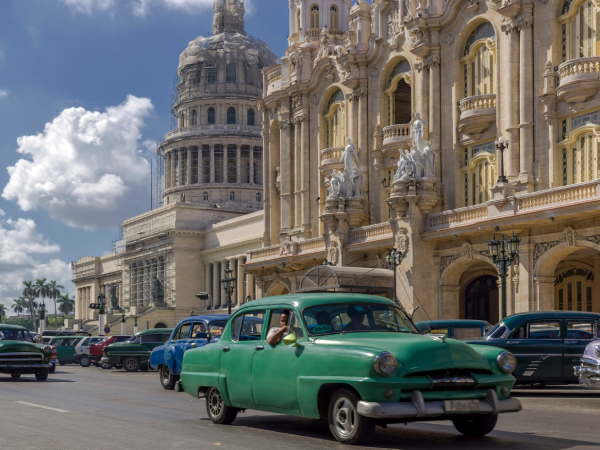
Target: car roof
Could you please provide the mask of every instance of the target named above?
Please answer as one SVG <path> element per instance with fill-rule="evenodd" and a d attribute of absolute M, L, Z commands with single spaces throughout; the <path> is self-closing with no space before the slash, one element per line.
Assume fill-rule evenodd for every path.
<path fill-rule="evenodd" d="M 191 322 L 196 322 L 200 321 L 206 323 L 218 320 L 227 320 L 232 316 L 227 314 L 210 314 L 208 315 L 203 315 L 191 316 L 187 318 L 182 320 L 178 325 L 182 323 Z"/>
<path fill-rule="evenodd" d="M 260 307 L 295 307 L 299 309 L 303 309 L 309 307 L 340 303 L 356 303 L 375 302 L 392 306 L 399 306 L 393 301 L 383 297 L 365 294 L 345 293 L 329 293 L 319 293 L 291 294 L 279 296 L 268 297 L 251 301 L 242 305 L 238 310 L 239 311 L 249 308 Z"/>
<path fill-rule="evenodd" d="M 439 320 L 421 321 L 414 323 L 417 327 L 426 325 L 432 327 L 432 326 L 443 327 L 475 327 L 488 326 L 492 324 L 484 320 L 457 319 L 453 320 Z"/>
<path fill-rule="evenodd" d="M 528 312 L 512 315 L 507 317 L 502 321 L 507 325 L 509 329 L 513 329 L 522 323 L 529 320 L 546 319 L 565 319 L 572 320 L 576 319 L 591 320 L 600 320 L 600 314 L 591 312 L 573 311 L 541 311 L 539 312 Z"/>
<path fill-rule="evenodd" d="M 135 335 L 138 336 L 142 336 L 147 334 L 160 333 L 170 333 L 174 330 L 171 328 L 157 328 L 155 329 L 148 329 L 140 331 Z"/>
<path fill-rule="evenodd" d="M 24 327 L 19 325 L 7 324 L 0 324 L 0 328 L 6 329 L 21 330 L 26 330 L 28 329 Z"/>
<path fill-rule="evenodd" d="M 82 339 L 90 336 L 67 335 L 65 336 L 56 336 L 52 337 L 51 341 L 54 341 L 60 339 L 73 339 L 75 338 Z"/>

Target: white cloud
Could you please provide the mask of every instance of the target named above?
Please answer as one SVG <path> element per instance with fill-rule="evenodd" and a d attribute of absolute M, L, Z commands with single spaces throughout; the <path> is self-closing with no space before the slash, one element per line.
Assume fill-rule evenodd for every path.
<path fill-rule="evenodd" d="M 168 9 L 177 10 L 187 12 L 196 12 L 208 8 L 212 8 L 214 0 L 133 0 L 132 5 L 134 15 L 138 17 L 145 17 L 150 9 L 153 5 L 162 6 Z"/>
<path fill-rule="evenodd" d="M 59 246 L 49 243 L 37 230 L 35 222 L 30 219 L 20 218 L 16 220 L 9 219 L 0 222 L 0 270 L 2 274 L 0 278 L 0 300 L 7 308 L 12 304 L 12 300 L 21 296 L 23 289 L 22 281 L 27 280 L 33 281 L 37 278 L 46 278 L 50 280 L 55 280 L 66 288 L 65 292 L 73 293 L 74 287 L 71 281 L 71 270 L 69 264 L 59 259 L 52 259 L 48 261 L 40 261 L 40 256 L 48 255 L 60 251 Z M 11 309 L 7 313 L 12 314 Z"/>
<path fill-rule="evenodd" d="M 96 10 L 101 11 L 106 11 L 113 7 L 116 2 L 113 0 L 61 0 L 65 5 L 75 12 L 83 14 L 92 15 Z"/>
<path fill-rule="evenodd" d="M 0 98 L 8 96 L 8 91 L 6 90 L 0 90 Z"/>
<path fill-rule="evenodd" d="M 129 96 L 121 105 L 107 108 L 105 112 L 88 111 L 81 107 L 64 109 L 52 122 L 47 123 L 43 132 L 33 136 L 23 136 L 17 139 L 19 153 L 26 155 L 29 159 L 21 159 L 13 166 L 7 168 L 10 178 L 2 194 L 3 198 L 16 201 L 23 211 L 44 209 L 54 218 L 74 227 L 92 229 L 117 226 L 119 222 L 144 210 L 140 205 L 140 199 L 148 195 L 150 170 L 150 165 L 138 147 L 138 141 L 141 137 L 140 128 L 144 126 L 144 118 L 154 109 L 149 99 Z"/>

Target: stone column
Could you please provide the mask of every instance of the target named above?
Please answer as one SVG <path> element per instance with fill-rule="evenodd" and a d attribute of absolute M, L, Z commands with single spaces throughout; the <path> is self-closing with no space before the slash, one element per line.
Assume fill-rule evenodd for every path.
<path fill-rule="evenodd" d="M 520 156 L 519 107 L 519 85 L 520 73 L 519 66 L 520 60 L 519 56 L 520 52 L 519 45 L 518 23 L 514 20 L 504 25 L 500 28 L 507 34 L 508 45 L 505 65 L 504 63 L 497 67 L 504 67 L 503 75 L 506 75 L 507 85 L 505 90 L 506 94 L 506 128 L 507 136 L 503 136 L 509 140 L 509 149 L 504 155 L 505 171 L 506 177 L 515 177 L 519 174 Z"/>
<path fill-rule="evenodd" d="M 593 258 L 594 262 L 594 284 L 592 304 L 592 312 L 600 312 L 600 256 L 596 256 Z"/>
<path fill-rule="evenodd" d="M 242 265 L 244 262 L 244 257 L 239 257 L 235 260 L 236 262 L 236 272 L 237 272 L 236 276 L 237 280 L 236 285 L 237 300 L 236 305 L 239 306 L 243 304 L 245 291 L 244 274 L 242 267 Z"/>
<path fill-rule="evenodd" d="M 213 297 L 213 305 L 214 303 L 214 299 L 212 283 L 212 275 L 211 271 L 212 269 L 212 265 L 210 264 L 205 264 L 205 269 L 204 273 L 205 277 L 205 288 L 207 293 Z M 205 306 L 207 310 L 210 306 L 210 300 L 207 300 L 207 301 Z"/>
<path fill-rule="evenodd" d="M 281 227 L 280 234 L 290 234 L 292 222 L 291 197 L 291 172 L 290 168 L 292 163 L 291 158 L 291 148 L 290 141 L 291 127 L 283 119 L 280 123 L 280 127 L 281 175 Z M 273 239 L 270 245 L 274 244 Z"/>
<path fill-rule="evenodd" d="M 182 147 L 179 151 L 179 186 L 183 186 L 185 184 L 184 181 L 184 165 L 185 155 L 186 149 Z"/>
<path fill-rule="evenodd" d="M 190 145 L 187 150 L 187 165 L 186 184 L 191 186 L 192 182 L 192 148 Z"/>
<path fill-rule="evenodd" d="M 228 160 L 227 156 L 228 152 L 228 144 L 223 144 L 223 182 L 226 183 L 228 182 L 228 174 L 227 176 L 228 168 Z M 228 194 L 227 197 L 228 199 Z"/>
<path fill-rule="evenodd" d="M 535 306 L 537 307 L 537 311 L 551 311 L 555 309 L 554 288 L 555 277 L 535 277 L 534 280 L 535 289 L 537 301 Z"/>
<path fill-rule="evenodd" d="M 520 156 L 520 176 L 527 180 L 533 182 L 533 171 L 534 149 L 533 133 L 534 119 L 533 64 L 533 34 L 532 29 L 533 19 L 531 15 L 533 6 L 532 4 L 523 4 L 523 13 L 520 18 L 520 86 L 520 147 L 521 151 Z"/>
<path fill-rule="evenodd" d="M 350 96 L 349 111 L 349 115 L 348 119 L 349 129 L 347 135 L 351 140 L 354 143 L 358 144 L 359 128 L 359 105 L 358 99 L 360 96 L 360 88 L 353 91 L 351 98 Z M 346 144 L 344 141 L 343 145 L 345 148 Z"/>
<path fill-rule="evenodd" d="M 301 154 L 301 169 L 302 205 L 302 227 L 305 240 L 312 237 L 312 232 L 310 220 L 310 205 L 311 201 L 310 196 L 310 182 L 311 176 L 310 165 L 311 161 L 310 148 L 309 133 L 308 114 L 306 113 L 302 117 L 301 121 L 297 125 L 301 130 L 300 134 L 301 140 L 299 153 Z"/>
<path fill-rule="evenodd" d="M 559 139 L 560 127 L 559 119 L 554 118 L 548 121 L 549 129 L 549 142 L 547 158 L 548 158 L 548 169 L 549 177 L 548 188 L 558 187 L 563 185 L 562 181 L 561 164 L 560 156 L 558 153 L 558 148 L 557 143 Z"/>
<path fill-rule="evenodd" d="M 441 141 L 441 103 L 439 99 L 442 97 L 440 83 L 440 56 L 436 54 L 430 57 L 430 73 L 429 77 L 430 91 L 429 114 L 429 140 L 434 151 L 435 159 L 435 175 L 439 183 L 441 183 L 441 168 L 442 164 Z M 431 31 L 432 43 L 439 46 L 439 31 Z"/>
<path fill-rule="evenodd" d="M 302 122 L 301 118 L 297 118 L 294 127 L 295 136 L 294 139 L 294 197 L 294 216 L 295 218 L 294 227 L 299 228 L 302 223 L 302 201 L 301 194 L 302 196 L 303 166 L 305 163 L 302 159 L 302 137 L 301 133 L 302 127 Z"/>
<path fill-rule="evenodd" d="M 176 182 L 176 173 L 175 156 L 178 151 L 179 150 L 172 150 L 171 153 L 171 187 L 175 187 L 177 185 Z"/>
<path fill-rule="evenodd" d="M 254 147 L 250 145 L 249 166 L 249 182 L 250 184 L 254 184 Z M 263 194 L 263 198 L 266 194 L 266 190 L 265 189 L 265 194 Z"/>
<path fill-rule="evenodd" d="M 239 146 L 236 146 L 237 150 L 236 156 L 237 160 L 236 165 L 236 183 L 241 183 L 241 145 L 237 145 Z"/>
<path fill-rule="evenodd" d="M 248 295 L 253 299 L 254 299 L 256 294 L 255 295 L 254 284 L 254 276 L 249 273 L 246 276 L 246 286 L 247 284 L 246 293 L 246 298 Z"/>
<path fill-rule="evenodd" d="M 164 188 L 167 189 L 170 187 L 170 158 L 170 154 L 169 154 L 165 152 L 164 159 Z"/>
<path fill-rule="evenodd" d="M 214 147 L 214 143 L 213 145 L 209 145 L 210 165 L 210 182 L 213 183 L 215 182 L 215 168 Z"/>
<path fill-rule="evenodd" d="M 214 262 L 212 266 L 212 271 L 213 279 L 212 288 L 213 302 L 215 309 L 219 308 L 221 303 L 220 290 L 219 276 L 220 272 L 219 266 L 220 262 Z"/>
<path fill-rule="evenodd" d="M 220 305 L 223 309 L 227 307 L 227 300 L 228 300 L 223 286 L 222 283 L 219 283 L 220 301 Z M 225 273 L 227 260 L 222 260 L 220 263 L 221 267 L 220 276 L 220 280 L 224 279 L 226 275 Z"/>
<path fill-rule="evenodd" d="M 79 320 L 81 318 L 81 314 L 80 295 L 80 289 L 76 287 L 75 294 L 75 307 L 74 316 L 75 320 Z"/>

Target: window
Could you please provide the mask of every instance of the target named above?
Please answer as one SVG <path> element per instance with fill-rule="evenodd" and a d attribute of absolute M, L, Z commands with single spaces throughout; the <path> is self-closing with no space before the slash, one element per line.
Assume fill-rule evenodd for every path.
<path fill-rule="evenodd" d="M 234 107 L 229 107 L 227 111 L 227 124 L 236 124 L 236 111 Z"/>
<path fill-rule="evenodd" d="M 270 316 L 268 332 L 269 334 L 274 327 L 277 332 L 281 327 L 281 316 L 286 313 L 287 317 L 287 321 L 286 323 L 289 328 L 287 332 L 283 335 L 286 336 L 289 334 L 293 333 L 297 336 L 298 340 L 303 339 L 303 332 L 302 327 L 295 313 L 289 310 L 272 310 Z"/>
<path fill-rule="evenodd" d="M 567 122 L 563 121 L 563 128 L 568 128 L 567 132 L 563 133 L 563 139 L 559 144 L 559 153 L 561 172 L 561 183 L 565 185 L 594 180 L 600 177 L 600 140 L 596 132 L 596 128 L 600 121 L 600 111 L 596 111 L 591 112 L 572 117 Z"/>
<path fill-rule="evenodd" d="M 558 321 L 549 321 L 547 322 L 533 322 L 527 323 L 518 328 L 511 337 L 511 339 L 537 339 L 535 340 L 544 339 L 560 339 L 560 327 L 561 323 Z"/>
<path fill-rule="evenodd" d="M 255 114 L 253 109 L 249 109 L 247 112 L 247 125 L 250 126 L 255 126 Z"/>
<path fill-rule="evenodd" d="M 598 12 L 593 2 L 588 0 L 579 3 L 575 12 L 570 14 L 570 17 L 564 17 L 571 11 L 572 1 L 563 2 L 562 15 L 558 20 L 561 27 L 561 50 L 562 62 L 578 58 L 600 56 L 600 36 L 596 32 L 600 18 L 600 12 Z"/>
<path fill-rule="evenodd" d="M 210 145 L 203 145 L 202 148 L 201 162 L 202 166 L 202 174 L 201 183 L 210 183 L 210 171 L 211 167 L 210 154 Z M 209 194 L 205 192 L 206 196 Z M 204 199 L 208 201 L 208 198 Z"/>
<path fill-rule="evenodd" d="M 210 124 L 215 124 L 216 122 L 216 118 L 215 109 L 212 107 L 211 106 L 208 110 L 207 115 L 207 123 Z"/>
<path fill-rule="evenodd" d="M 312 5 L 310 9 L 310 28 L 320 28 L 319 13 L 319 6 L 317 5 Z"/>
<path fill-rule="evenodd" d="M 596 327 L 594 322 L 568 322 L 567 327 L 567 334 L 566 339 L 591 340 L 595 338 Z"/>
<path fill-rule="evenodd" d="M 253 183 L 258 185 L 262 185 L 263 181 L 262 176 L 262 147 L 254 147 L 253 152 L 253 170 L 254 176 Z"/>
<path fill-rule="evenodd" d="M 198 157 L 198 147 L 193 146 L 195 147 L 191 147 L 190 151 L 192 152 L 192 158 L 191 177 L 192 175 L 191 183 L 194 184 L 198 183 L 199 168 L 198 165 L 199 162 Z"/>
<path fill-rule="evenodd" d="M 259 191 L 257 194 L 256 192 L 256 201 L 258 202 L 262 202 L 262 195 Z"/>
<path fill-rule="evenodd" d="M 388 79 L 387 88 L 385 92 L 387 96 L 387 104 L 388 122 L 390 125 L 399 124 L 406 124 L 410 123 L 412 114 L 412 101 L 411 86 L 412 80 L 411 71 L 411 67 L 407 59 L 403 59 L 396 64 Z"/>
<path fill-rule="evenodd" d="M 240 181 L 242 183 L 250 183 L 250 147 L 246 145 L 241 147 L 240 157 L 241 155 L 240 162 L 240 170 L 241 168 Z"/>
<path fill-rule="evenodd" d="M 442 334 L 448 337 L 449 329 L 447 328 L 441 328 L 437 329 L 432 329 L 426 332 L 425 334 L 435 334 L 442 335 Z"/>
<path fill-rule="evenodd" d="M 209 196 L 208 192 L 204 191 L 206 192 L 203 192 L 203 199 L 204 201 L 208 201 L 209 200 Z"/>
<path fill-rule="evenodd" d="M 227 64 L 226 65 L 226 83 L 236 83 L 236 63 L 229 63 Z"/>
<path fill-rule="evenodd" d="M 125 336 L 119 336 L 115 338 L 112 343 L 121 342 L 125 341 L 129 338 Z"/>
<path fill-rule="evenodd" d="M 480 95 L 495 94 L 495 59 L 496 46 L 495 31 L 493 27 L 489 22 L 485 22 L 476 27 L 468 38 L 464 52 L 464 56 L 460 61 L 462 65 L 464 89 L 464 97 Z"/>
<path fill-rule="evenodd" d="M 491 188 L 495 185 L 496 175 L 496 159 L 495 144 L 493 140 L 468 147 L 463 150 L 463 160 L 464 166 L 462 170 L 464 174 L 464 206 L 474 205 L 483 203 L 491 199 Z"/>
<path fill-rule="evenodd" d="M 296 12 L 296 32 L 300 31 L 301 27 L 301 11 L 299 7 Z"/>
<path fill-rule="evenodd" d="M 575 267 L 569 267 L 556 274 L 554 286 L 555 286 L 555 309 L 560 310 L 592 311 L 592 294 L 594 286 L 594 276 L 593 272 L 585 268 Z"/>
<path fill-rule="evenodd" d="M 88 338 L 87 339 L 86 338 L 82 344 L 82 346 L 88 346 L 90 342 L 90 340 L 92 339 Z"/>
<path fill-rule="evenodd" d="M 338 8 L 337 6 L 333 5 L 330 9 L 330 28 L 333 30 L 337 30 L 339 29 Z"/>
<path fill-rule="evenodd" d="M 213 84 L 217 82 L 217 71 L 216 67 L 212 67 L 207 69 L 207 83 Z"/>
<path fill-rule="evenodd" d="M 339 89 L 335 90 L 329 99 L 328 105 L 324 115 L 326 130 L 326 136 L 327 148 L 338 147 L 344 146 L 345 138 L 345 98 L 341 90 Z"/>
<path fill-rule="evenodd" d="M 235 192 L 231 191 L 229 196 L 229 200 L 230 200 L 234 201 L 235 199 Z"/>
<path fill-rule="evenodd" d="M 482 331 L 481 327 L 465 328 L 458 328 L 454 327 L 454 334 L 452 337 L 455 339 L 462 339 L 477 338 L 482 336 Z"/>
<path fill-rule="evenodd" d="M 224 152 L 223 145 L 219 144 L 215 144 L 214 149 L 214 181 L 217 183 L 224 183 Z"/>
<path fill-rule="evenodd" d="M 191 125 L 194 126 L 198 125 L 197 116 L 197 112 L 198 111 L 194 110 L 192 112 L 192 121 Z"/>
<path fill-rule="evenodd" d="M 141 338 L 141 343 L 161 343 L 163 340 L 163 334 L 157 333 L 158 334 L 153 334 L 143 335 Z M 188 326 L 188 332 L 189 330 L 189 324 Z"/>
<path fill-rule="evenodd" d="M 246 313 L 247 314 L 237 316 L 234 320 L 232 328 L 232 341 L 247 341 L 260 340 L 261 338 L 266 312 L 264 311 L 254 311 Z"/>
<path fill-rule="evenodd" d="M 237 148 L 235 144 L 229 144 L 227 150 L 227 183 L 237 183 Z"/>
<path fill-rule="evenodd" d="M 180 326 L 176 332 L 173 339 L 174 340 L 188 339 L 191 323 L 185 323 Z"/>
<path fill-rule="evenodd" d="M 491 339 L 500 339 L 505 333 L 507 329 L 505 325 L 502 323 L 498 323 L 486 336 L 486 338 Z"/>

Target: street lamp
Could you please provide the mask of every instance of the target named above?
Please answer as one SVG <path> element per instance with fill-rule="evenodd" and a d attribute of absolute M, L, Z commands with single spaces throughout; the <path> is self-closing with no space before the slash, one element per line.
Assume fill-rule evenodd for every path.
<path fill-rule="evenodd" d="M 399 304 L 399 302 L 396 293 L 396 269 L 401 263 L 406 256 L 401 252 L 396 250 L 394 247 L 392 250 L 386 257 L 387 262 L 392 266 L 393 270 L 393 300 Z"/>
<path fill-rule="evenodd" d="M 500 150 L 500 157 L 501 167 L 500 174 L 498 179 L 498 183 L 507 183 L 508 181 L 504 173 L 504 161 L 503 154 L 504 150 L 508 149 L 509 143 L 509 141 L 505 139 L 505 138 L 501 136 L 495 143 L 498 150 Z"/>
<path fill-rule="evenodd" d="M 195 310 L 191 309 L 190 317 L 194 316 L 194 311 Z"/>
<path fill-rule="evenodd" d="M 322 261 L 324 262 L 320 264 L 323 266 L 333 266 L 333 264 L 326 259 L 327 260 Z"/>
<path fill-rule="evenodd" d="M 492 240 L 487 243 L 490 255 L 492 258 L 498 269 L 501 282 L 501 319 L 505 318 L 507 313 L 507 303 L 506 282 L 506 278 L 508 274 L 508 269 L 514 260 L 517 253 L 518 255 L 520 239 L 514 236 L 514 230 L 512 236 L 506 241 L 503 233 L 501 236 L 501 241 L 496 240 L 494 235 Z"/>
<path fill-rule="evenodd" d="M 223 288 L 227 297 L 228 309 L 228 314 L 231 314 L 231 297 L 235 289 L 236 278 L 234 278 L 231 276 L 233 272 L 229 267 L 229 261 L 227 261 L 226 264 L 225 274 L 225 278 L 221 279 L 220 282 L 223 286 Z"/>
<path fill-rule="evenodd" d="M 250 302 L 252 299 L 250 295 L 249 294 L 246 298 L 246 302 Z"/>

